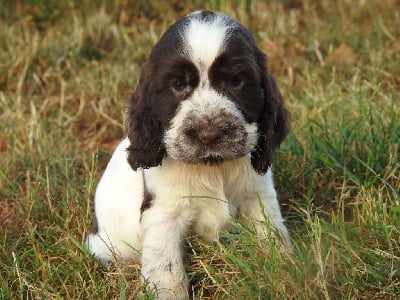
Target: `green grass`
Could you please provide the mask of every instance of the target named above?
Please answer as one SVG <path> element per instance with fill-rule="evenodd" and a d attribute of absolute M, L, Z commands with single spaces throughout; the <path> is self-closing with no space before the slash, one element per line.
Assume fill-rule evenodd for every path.
<path fill-rule="evenodd" d="M 270 57 L 270 67 L 278 80 L 292 118 L 292 131 L 277 154 L 274 166 L 276 184 L 294 246 L 294 253 L 289 258 L 256 240 L 250 229 L 243 228 L 238 234 L 223 234 L 220 244 L 210 244 L 197 237 L 190 240 L 188 248 L 188 272 L 193 285 L 192 294 L 197 299 L 396 299 L 400 296 L 400 72 L 400 4 L 394 0 L 368 1 L 208 1 L 94 1 L 0 1 L 0 299 L 134 299 L 139 291 L 140 266 L 115 264 L 104 269 L 81 247 L 93 220 L 93 196 L 96 184 L 116 143 L 124 136 L 123 119 L 125 105 L 135 86 L 141 66 L 152 47 L 166 28 L 181 16 L 196 9 L 204 8 L 220 10 L 235 17 L 251 30 L 260 46 Z"/>

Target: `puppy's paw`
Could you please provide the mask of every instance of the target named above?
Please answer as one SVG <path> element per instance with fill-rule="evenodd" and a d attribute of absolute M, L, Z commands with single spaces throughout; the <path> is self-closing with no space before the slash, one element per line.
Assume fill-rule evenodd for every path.
<path fill-rule="evenodd" d="M 146 299 L 143 295 L 153 295 L 155 299 L 166 300 L 173 300 L 188 299 L 188 281 L 187 276 L 185 272 L 175 272 L 163 271 L 161 272 L 153 272 L 150 276 L 145 279 L 143 283 L 142 294 L 138 296 L 140 300 L 141 299 Z"/>
<path fill-rule="evenodd" d="M 113 254 L 110 248 L 101 237 L 97 234 L 89 234 L 85 243 L 85 246 L 89 251 L 91 253 L 99 260 L 102 265 L 107 265 L 107 263 L 113 259 Z"/>

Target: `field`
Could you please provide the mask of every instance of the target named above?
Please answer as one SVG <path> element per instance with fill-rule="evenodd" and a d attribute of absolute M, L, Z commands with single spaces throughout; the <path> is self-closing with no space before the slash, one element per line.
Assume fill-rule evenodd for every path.
<path fill-rule="evenodd" d="M 197 236 L 188 241 L 188 271 L 192 285 L 192 299 L 400 299 L 400 3 L 395 0 L 343 0 L 227 1 L 223 0 L 197 1 L 130 1 L 126 0 L 94 1 L 44 1 L 0 1 L 0 299 L 135 299 L 139 290 L 140 266 L 135 264 L 102 266 L 84 250 L 82 244 L 94 220 L 93 197 L 96 185 L 115 145 L 124 135 L 124 109 L 136 83 L 141 66 L 155 43 L 168 26 L 187 13 L 199 9 L 218 10 L 235 17 L 250 30 L 268 57 L 271 70 L 276 77 L 291 115 L 291 132 L 276 155 L 274 165 L 275 181 L 294 246 L 293 256 L 283 256 L 271 247 L 268 256 L 249 228 L 234 234 L 223 234 L 220 243 L 210 244 Z"/>

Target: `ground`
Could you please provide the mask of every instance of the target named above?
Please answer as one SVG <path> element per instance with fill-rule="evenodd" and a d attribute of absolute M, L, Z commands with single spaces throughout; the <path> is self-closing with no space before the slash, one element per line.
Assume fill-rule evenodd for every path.
<path fill-rule="evenodd" d="M 187 13 L 199 9 L 218 10 L 235 17 L 252 32 L 262 50 L 267 54 L 272 72 L 277 79 L 291 114 L 292 131 L 276 155 L 274 167 L 276 186 L 294 246 L 293 256 L 280 255 L 272 245 L 260 245 L 252 231 L 237 223 L 238 233 L 221 235 L 221 243 L 211 244 L 196 236 L 188 240 L 188 272 L 192 283 L 191 294 L 194 299 L 396 299 L 400 296 L 400 117 L 400 3 L 394 0 L 368 1 L 291 0 L 281 1 L 133 1 L 121 0 L 99 1 L 14 1 L 0 0 L 0 166 L 0 299 L 24 298 L 73 299 L 134 299 L 138 293 L 140 266 L 134 264 L 101 266 L 81 246 L 93 221 L 93 196 L 96 184 L 116 143 L 124 136 L 124 108 L 136 84 L 140 69 L 151 48 L 168 26 Z"/>

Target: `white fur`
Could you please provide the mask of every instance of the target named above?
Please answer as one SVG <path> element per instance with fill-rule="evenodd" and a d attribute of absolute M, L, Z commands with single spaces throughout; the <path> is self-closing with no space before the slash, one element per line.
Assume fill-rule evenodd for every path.
<path fill-rule="evenodd" d="M 225 16 L 219 15 L 210 22 L 209 22 L 196 18 L 197 12 L 192 14 L 193 19 L 189 25 L 185 34 L 186 46 L 189 50 L 190 59 L 198 66 L 200 70 L 204 67 L 207 69 L 209 68 L 220 51 L 222 49 L 228 28 Z"/>
<path fill-rule="evenodd" d="M 142 171 L 134 172 L 127 162 L 127 156 L 126 149 L 129 145 L 129 139 L 124 139 L 116 149 L 97 187 L 95 198 L 95 207 L 98 230 L 98 234 L 89 234 L 87 241 L 88 249 L 98 257 L 102 262 L 106 262 L 110 260 L 115 256 L 127 258 L 136 258 L 138 253 L 133 250 L 141 248 L 141 241 L 139 229 L 140 227 L 140 209 L 144 191 L 143 178 Z"/>
<path fill-rule="evenodd" d="M 139 260 L 141 255 L 143 278 L 156 285 L 159 299 L 185 299 L 187 295 L 187 277 L 183 263 L 182 243 L 186 236 L 191 232 L 215 239 L 220 231 L 224 229 L 230 219 L 238 213 L 245 216 L 244 221 L 255 225 L 259 236 L 263 239 L 267 237 L 264 213 L 269 217 L 269 222 L 282 236 L 285 244 L 290 245 L 288 233 L 283 221 L 272 180 L 272 174 L 270 170 L 264 175 L 257 174 L 252 168 L 249 156 L 225 162 L 221 165 L 213 166 L 197 164 L 187 164 L 167 157 L 161 166 L 135 172 L 130 167 L 126 159 L 126 150 L 130 142 L 126 138 L 116 149 L 98 185 L 95 201 L 96 216 L 98 221 L 99 232 L 88 236 L 87 247 L 104 263 L 115 258 Z M 140 209 L 143 199 L 144 183 L 143 172 L 147 188 L 155 197 L 151 208 L 145 211 L 141 217 Z M 264 208 L 262 212 L 259 200 Z"/>

